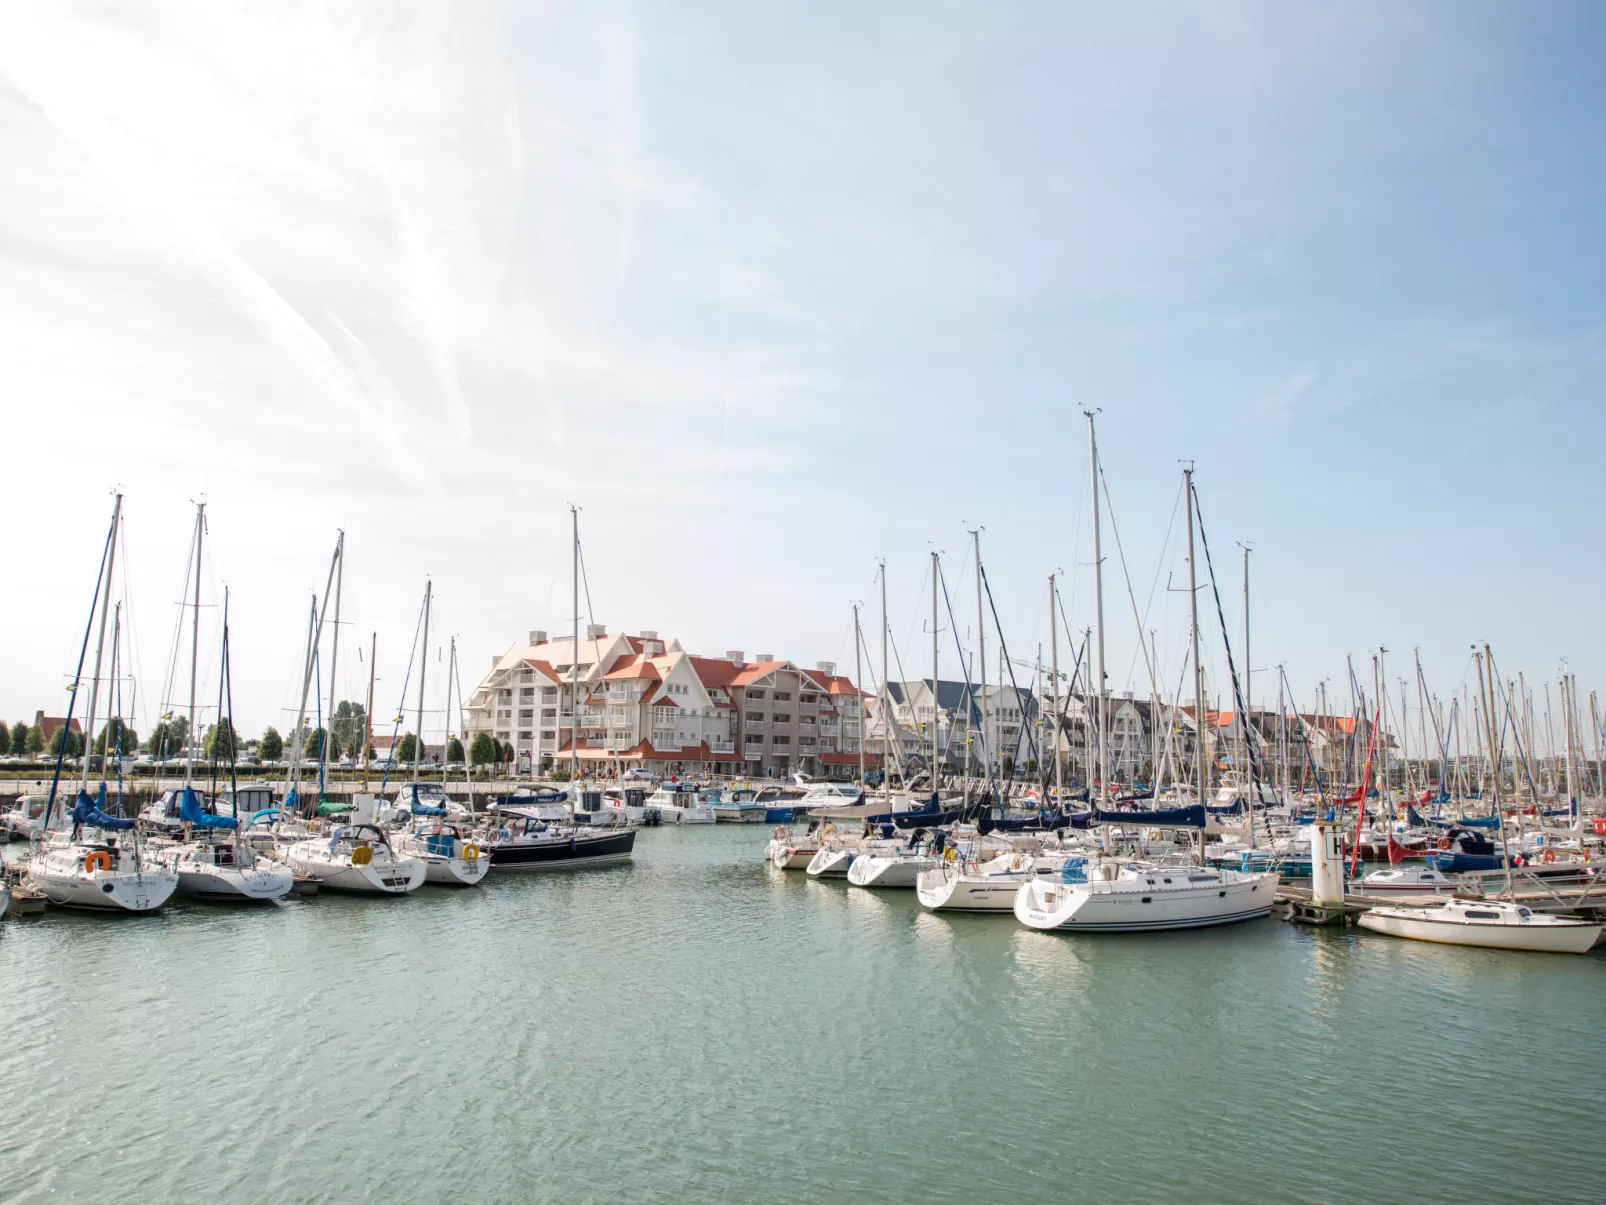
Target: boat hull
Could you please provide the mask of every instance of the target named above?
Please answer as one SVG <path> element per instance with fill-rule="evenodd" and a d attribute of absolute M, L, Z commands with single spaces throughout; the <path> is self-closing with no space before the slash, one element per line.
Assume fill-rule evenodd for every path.
<path fill-rule="evenodd" d="M 286 866 L 264 871 L 243 871 L 225 868 L 204 868 L 196 870 L 178 869 L 177 893 L 190 898 L 221 902 L 257 902 L 278 899 L 289 893 L 294 884 L 294 873 Z"/>
<path fill-rule="evenodd" d="M 628 860 L 632 857 L 636 833 L 633 828 L 616 832 L 558 838 L 500 842 L 490 846 L 490 865 L 498 872 L 529 872 L 599 865 Z"/>
<path fill-rule="evenodd" d="M 911 889 L 915 887 L 921 872 L 934 869 L 940 864 L 939 859 L 928 855 L 877 856 L 857 857 L 847 871 L 848 883 L 863 888 L 888 889 Z"/>
<path fill-rule="evenodd" d="M 1373 911 L 1362 914 L 1358 922 L 1361 927 L 1385 935 L 1440 944 L 1519 951 L 1585 954 L 1597 944 L 1603 925 L 1584 923 L 1534 925 L 1476 924 L 1403 916 L 1388 912 Z"/>
<path fill-rule="evenodd" d="M 432 854 L 428 855 L 412 855 L 425 863 L 425 883 L 452 886 L 475 886 L 483 881 L 490 869 L 490 859 L 483 854 L 475 859 Z"/>
<path fill-rule="evenodd" d="M 848 849 L 836 849 L 822 848 L 815 853 L 806 868 L 807 875 L 814 878 L 845 878 L 848 874 L 856 852 Z"/>
<path fill-rule="evenodd" d="M 1197 888 L 1133 890 L 1101 890 L 1102 884 L 1068 884 L 1045 880 L 1025 883 L 1019 888 L 1013 908 L 1018 921 L 1031 928 L 1075 932 L 1146 932 L 1219 926 L 1262 918 L 1271 912 L 1277 880 L 1276 874 L 1247 876 L 1233 882 L 1219 882 Z"/>
<path fill-rule="evenodd" d="M 948 866 L 922 873 L 916 885 L 917 897 L 922 906 L 935 911 L 957 911 L 1011 913 L 1021 884 L 1035 877 L 1032 871 L 963 874 Z"/>
<path fill-rule="evenodd" d="M 115 913 L 142 913 L 158 910 L 170 899 L 177 887 L 178 875 L 160 870 L 147 870 L 140 872 L 62 872 L 35 870 L 29 873 L 27 884 L 43 894 L 50 904 L 60 907 Z"/>

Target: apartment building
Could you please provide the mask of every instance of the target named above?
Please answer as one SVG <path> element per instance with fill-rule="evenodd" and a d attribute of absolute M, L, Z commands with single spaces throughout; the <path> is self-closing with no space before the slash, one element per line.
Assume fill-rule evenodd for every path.
<path fill-rule="evenodd" d="M 498 657 L 467 701 L 470 734 L 485 731 L 512 747 L 521 767 L 539 771 L 577 761 L 582 770 L 605 773 L 634 766 L 668 774 L 718 773 L 779 777 L 798 771 L 819 777 L 851 777 L 858 764 L 863 717 L 860 692 L 828 662 L 809 670 L 764 654 L 749 662 L 739 650 L 718 658 L 694 655 L 650 630 L 631 637 L 591 624 L 579 640 L 536 631 Z"/>

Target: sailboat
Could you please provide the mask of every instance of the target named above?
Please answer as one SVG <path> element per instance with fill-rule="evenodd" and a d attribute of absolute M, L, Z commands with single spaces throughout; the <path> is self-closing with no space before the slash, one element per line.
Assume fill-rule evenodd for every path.
<path fill-rule="evenodd" d="M 398 852 L 424 862 L 426 882 L 456 886 L 470 886 L 479 884 L 490 870 L 491 858 L 482 854 L 481 846 L 464 834 L 456 824 L 448 822 L 444 789 L 427 803 L 419 796 L 419 766 L 423 759 L 423 712 L 432 593 L 432 583 L 426 583 L 420 668 L 416 715 L 417 746 L 413 760 L 412 794 L 407 806 L 414 826 L 398 842 Z M 455 640 L 447 678 L 447 712 L 449 716 L 452 671 L 455 667 Z"/>
<path fill-rule="evenodd" d="M 193 783 L 194 712 L 198 656 L 199 589 L 205 503 L 201 503 L 197 514 L 194 573 L 196 588 L 192 627 L 192 665 L 190 694 L 191 738 L 186 764 L 186 782 L 179 792 L 177 815 L 186 839 L 159 851 L 158 858 L 178 876 L 177 892 L 193 898 L 224 902 L 271 901 L 287 895 L 294 886 L 294 873 L 287 867 L 261 854 L 240 837 L 237 816 L 223 816 L 204 811 Z M 235 760 L 228 626 L 228 595 L 225 589 L 219 687 L 218 731 L 227 733 L 232 778 Z M 229 700 L 225 716 L 224 699 Z"/>
<path fill-rule="evenodd" d="M 63 735 L 41 826 L 42 839 L 28 859 L 25 884 L 59 906 L 113 912 L 150 912 L 164 905 L 176 889 L 177 876 L 145 855 L 132 819 L 110 816 L 104 811 L 105 786 L 102 782 L 96 799 L 88 794 L 89 756 L 83 757 L 83 774 L 76 801 L 69 814 L 70 828 L 52 827 L 67 744 Z M 117 493 L 88 624 L 85 630 L 64 728 L 69 729 L 82 686 L 84 665 L 98 610 L 100 623 L 94 667 L 90 682 L 87 733 L 92 740 L 96 716 L 123 496 Z"/>
<path fill-rule="evenodd" d="M 1110 825 L 1197 831 L 1199 856 L 1185 865 L 1172 865 L 1111 856 L 1108 842 L 1101 842 L 1104 851 L 1088 859 L 1067 859 L 1058 879 L 1034 879 L 1019 886 L 1013 909 L 1018 921 L 1030 928 L 1078 932 L 1139 932 L 1216 926 L 1269 916 L 1279 875 L 1210 868 L 1202 863 L 1207 812 L 1202 803 L 1162 811 L 1136 812 L 1107 810 L 1108 784 L 1101 722 L 1099 726 L 1101 799 L 1092 819 L 1106 834 Z M 1190 467 L 1183 471 L 1187 513 L 1195 713 L 1201 720 L 1201 732 L 1195 749 L 1200 799 L 1205 796 L 1208 780 L 1202 722 L 1205 715 L 1202 665 L 1199 656 L 1198 588 L 1194 544 L 1196 498 Z M 1098 571 L 1098 462 L 1092 414 L 1088 414 L 1094 497 L 1095 590 L 1103 592 Z M 1102 697 L 1103 654 L 1102 598 L 1098 606 L 1098 686 Z"/>

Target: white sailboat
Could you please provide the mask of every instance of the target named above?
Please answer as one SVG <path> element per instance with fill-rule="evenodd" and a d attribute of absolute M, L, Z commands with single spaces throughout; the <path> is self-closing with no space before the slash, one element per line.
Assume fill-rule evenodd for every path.
<path fill-rule="evenodd" d="M 1521 904 L 1491 900 L 1449 900 L 1436 907 L 1397 906 L 1373 908 L 1359 917 L 1359 926 L 1381 934 L 1443 944 L 1522 951 L 1583 954 L 1595 947 L 1606 924 L 1538 913 Z"/>
<path fill-rule="evenodd" d="M 415 857 L 398 854 L 381 828 L 370 823 L 337 826 L 329 836 L 315 836 L 292 845 L 285 852 L 285 860 L 295 873 L 316 880 L 323 889 L 385 896 L 413 892 L 425 882 L 425 862 Z"/>
<path fill-rule="evenodd" d="M 1198 828 L 1200 857 L 1191 864 L 1173 865 L 1101 856 L 1090 860 L 1067 859 L 1058 879 L 1027 881 L 1019 887 L 1013 908 L 1018 922 L 1035 929 L 1080 932 L 1140 932 L 1217 926 L 1269 916 L 1279 878 L 1276 872 L 1258 873 L 1211 868 L 1202 864 L 1205 808 L 1199 803 L 1179 813 L 1112 813 L 1101 807 L 1094 813 L 1101 823 L 1120 822 L 1145 826 Z M 1202 663 L 1199 656 L 1198 591 L 1194 546 L 1195 500 L 1191 467 L 1183 471 L 1188 525 L 1188 550 L 1196 717 L 1205 717 Z M 1095 567 L 1098 558 L 1097 501 L 1098 462 L 1092 417 L 1088 415 L 1095 502 Z M 1196 745 L 1198 783 L 1201 799 L 1207 789 L 1206 745 L 1202 733 Z M 1100 722 L 1100 783 L 1109 782 Z M 1102 605 L 1099 601 L 1099 674 L 1102 679 Z M 1101 593 L 1100 579 L 1095 568 L 1095 593 Z M 1108 798 L 1105 784 L 1100 795 Z"/>
<path fill-rule="evenodd" d="M 89 743 L 93 739 L 119 529 L 122 497 L 117 493 L 88 626 L 85 631 L 62 740 L 39 834 L 43 838 L 27 861 L 25 884 L 58 906 L 113 912 L 150 912 L 165 904 L 177 886 L 177 876 L 144 855 L 133 820 L 104 813 L 105 786 L 102 782 L 98 802 L 88 795 Z M 65 729 L 70 729 L 73 709 L 83 684 L 84 661 L 98 610 L 99 634 L 89 696 L 83 774 L 75 804 L 69 816 L 71 828 L 55 828 L 53 819 L 59 805 L 57 795 L 67 746 Z"/>

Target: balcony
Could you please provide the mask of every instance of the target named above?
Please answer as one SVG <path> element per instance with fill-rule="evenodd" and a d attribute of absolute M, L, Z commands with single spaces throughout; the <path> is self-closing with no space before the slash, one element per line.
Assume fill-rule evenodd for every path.
<path fill-rule="evenodd" d="M 711 752 L 718 754 L 731 754 L 735 752 L 735 747 L 733 742 L 727 741 L 708 741 Z"/>

